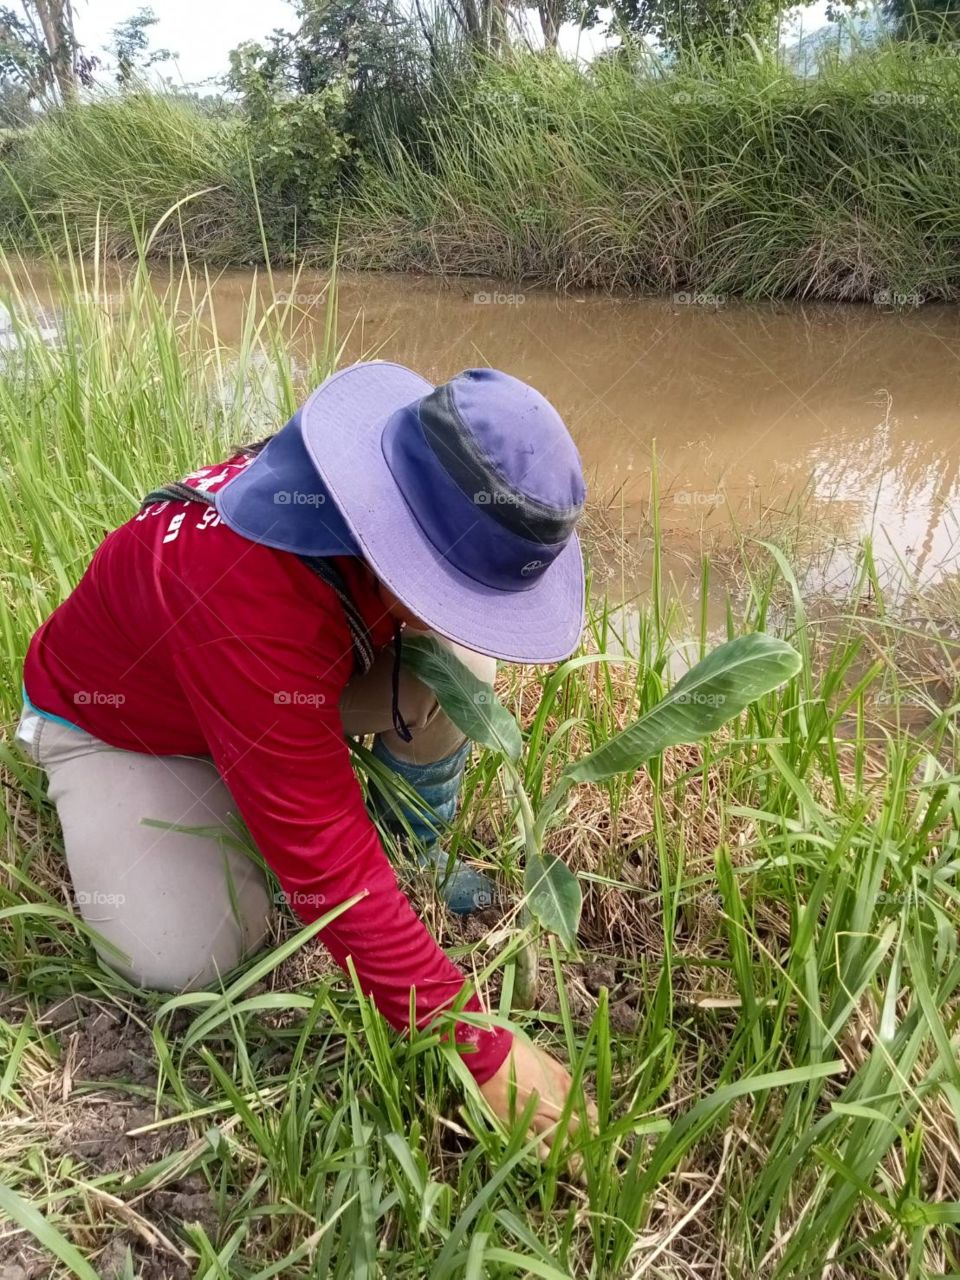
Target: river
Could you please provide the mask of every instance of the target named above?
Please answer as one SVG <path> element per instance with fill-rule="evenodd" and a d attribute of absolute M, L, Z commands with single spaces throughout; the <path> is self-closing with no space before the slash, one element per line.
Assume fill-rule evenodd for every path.
<path fill-rule="evenodd" d="M 598 573 L 620 578 L 620 590 L 631 595 L 648 587 L 651 466 L 656 454 L 667 572 L 682 593 L 696 591 L 701 549 L 721 563 L 734 535 L 772 536 L 802 558 L 805 590 L 839 596 L 850 592 L 860 540 L 868 534 L 891 589 L 925 589 L 960 577 L 960 312 L 952 306 L 927 306 L 905 310 L 865 305 L 732 304 L 697 296 L 632 299 L 526 291 L 501 283 L 369 274 L 340 276 L 338 320 L 345 361 L 376 356 L 406 363 L 436 381 L 476 364 L 500 367 L 531 382 L 557 406 L 578 442 L 590 486 L 595 527 L 604 529 L 607 542 L 639 551 L 628 562 L 601 556 Z M 296 306 L 294 342 L 303 355 L 323 338 L 327 279 L 322 274 L 273 272 L 273 291 Z M 212 285 L 218 332 L 228 342 L 238 338 L 245 307 L 256 285 L 251 271 L 223 272 Z"/>

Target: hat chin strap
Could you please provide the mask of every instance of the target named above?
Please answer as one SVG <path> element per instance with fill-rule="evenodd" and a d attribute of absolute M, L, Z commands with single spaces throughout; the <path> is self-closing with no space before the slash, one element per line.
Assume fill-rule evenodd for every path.
<path fill-rule="evenodd" d="M 394 730 L 404 742 L 412 742 L 413 735 L 403 718 L 399 705 L 399 689 L 402 660 L 402 624 L 396 619 L 394 625 L 394 659 L 392 671 L 392 719 Z"/>

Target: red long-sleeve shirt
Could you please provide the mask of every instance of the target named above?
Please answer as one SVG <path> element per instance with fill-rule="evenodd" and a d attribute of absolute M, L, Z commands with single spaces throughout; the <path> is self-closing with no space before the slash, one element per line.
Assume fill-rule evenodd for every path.
<path fill-rule="evenodd" d="M 395 1029 L 409 1027 L 410 989 L 415 989 L 418 1026 L 424 1025 L 459 995 L 465 977 L 445 955 L 402 894 L 362 799 L 341 724 L 338 702 L 353 669 L 350 634 L 336 594 L 295 556 L 251 542 L 228 529 L 214 509 L 184 502 L 156 502 L 106 537 L 77 587 L 33 636 L 23 673 L 27 696 L 37 709 L 62 717 L 116 748 L 152 754 L 211 755 L 252 835 L 299 917 L 307 923 L 364 889 L 367 894 L 318 935 L 341 967 L 350 956 L 362 986 Z M 361 560 L 344 557 L 337 561 L 378 649 L 392 640 L 393 623 L 381 604 L 374 579 Z M 456 1040 L 475 1046 L 464 1058 L 479 1083 L 493 1075 L 509 1051 L 510 1035 L 500 1030 L 483 1031 L 460 1023 Z M 243 455 L 193 474 L 185 482 L 214 491 L 250 462 Z M 465 1008 L 481 1008 L 475 995 Z"/>

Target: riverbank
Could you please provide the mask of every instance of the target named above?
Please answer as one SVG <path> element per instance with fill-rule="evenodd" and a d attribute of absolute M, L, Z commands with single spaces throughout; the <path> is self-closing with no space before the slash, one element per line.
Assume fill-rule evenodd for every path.
<path fill-rule="evenodd" d="M 395 1037 L 289 917 L 278 921 L 278 948 L 250 962 L 223 993 L 170 998 L 132 991 L 97 965 L 65 876 L 59 830 L 37 774 L 12 748 L 20 664 L 29 634 L 76 581 L 103 532 L 131 515 L 141 494 L 282 419 L 336 358 L 336 317 L 302 364 L 290 341 L 286 301 L 228 323 L 206 281 L 190 274 L 162 290 L 142 271 L 118 284 L 67 273 L 60 284 L 59 341 L 31 324 L 35 298 L 21 286 L 14 338 L 0 367 L 0 707 L 7 734 L 0 753 L 5 788 L 0 875 L 0 1125 L 0 1265 L 40 1275 L 54 1253 L 81 1280 L 235 1275 L 256 1278 L 526 1275 L 562 1280 L 636 1276 L 788 1279 L 828 1273 L 843 1280 L 958 1271 L 955 1019 L 960 1003 L 956 677 L 960 643 L 888 614 L 866 545 L 861 579 L 821 620 L 796 588 L 803 567 L 753 541 L 735 557 L 746 588 L 728 600 L 725 631 L 778 630 L 804 655 L 800 675 L 701 747 L 677 749 L 634 777 L 580 789 L 550 848 L 579 872 L 586 898 L 576 953 L 545 953 L 543 1006 L 531 1014 L 509 1012 L 521 878 L 505 795 L 490 752 L 475 751 L 452 842 L 498 877 L 498 905 L 465 926 L 446 915 L 433 887 L 397 858 L 424 919 L 469 972 L 483 976 L 499 1013 L 572 1062 L 598 1106 L 598 1132 L 580 1137 L 581 1180 L 498 1130 L 450 1063 L 425 1042 Z M 705 565 L 700 602 L 680 600 L 664 568 L 669 542 L 652 487 L 647 590 L 627 625 L 598 598 L 590 610 L 583 651 L 606 655 L 602 663 L 504 671 L 501 692 L 524 726 L 549 744 L 555 770 L 656 703 L 685 649 L 709 646 Z M 915 666 L 909 646 L 923 638 L 932 654 Z"/>
<path fill-rule="evenodd" d="M 715 65 L 681 63 L 671 71 L 623 56 L 597 62 L 585 70 L 558 59 L 520 55 L 488 64 L 455 87 L 423 89 L 416 121 L 401 137 L 384 126 L 360 147 L 350 138 L 338 149 L 331 120 L 296 135 L 296 164 L 259 157 L 260 138 L 241 114 L 201 115 L 191 104 L 139 94 L 101 100 L 64 111 L 3 142 L 0 211 L 5 240 L 28 245 L 75 235 L 85 247 L 97 242 L 122 255 L 147 242 L 152 255 L 183 254 L 221 265 L 262 260 L 328 262 L 336 235 L 343 263 L 361 269 L 492 275 L 511 282 L 683 295 L 710 306 L 734 297 L 856 300 L 900 307 L 960 298 L 960 210 L 953 194 L 960 156 L 960 64 L 949 47 L 901 41 L 825 62 L 817 75 L 802 77 L 770 56 L 739 56 Z"/>

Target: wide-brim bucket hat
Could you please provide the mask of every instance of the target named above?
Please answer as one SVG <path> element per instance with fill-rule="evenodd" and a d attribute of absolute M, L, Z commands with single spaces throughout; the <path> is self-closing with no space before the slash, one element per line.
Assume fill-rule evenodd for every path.
<path fill-rule="evenodd" d="M 577 449 L 556 410 L 535 389 L 503 371 L 470 369 L 438 387 L 403 365 L 377 361 L 353 365 L 327 379 L 249 467 L 221 490 L 216 503 L 226 523 L 246 536 L 309 555 L 359 553 L 386 587 L 420 620 L 441 635 L 481 654 L 523 663 L 560 661 L 576 648 L 583 624 L 584 569 L 575 526 L 584 504 L 585 488 Z M 283 536 L 270 537 L 271 518 Z"/>

